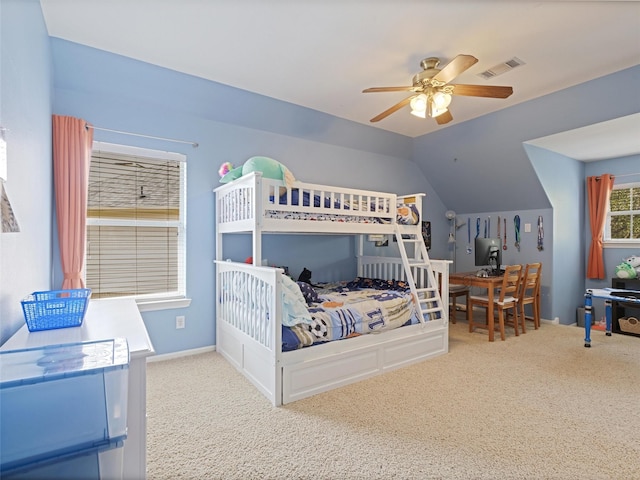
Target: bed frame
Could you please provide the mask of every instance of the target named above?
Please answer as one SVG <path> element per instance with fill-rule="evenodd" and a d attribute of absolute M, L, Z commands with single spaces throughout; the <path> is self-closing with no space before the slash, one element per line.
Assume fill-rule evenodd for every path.
<path fill-rule="evenodd" d="M 396 221 L 396 204 L 399 198 L 404 203 L 415 202 L 422 220 L 422 194 L 400 197 L 392 194 L 296 182 L 287 188 L 283 182 L 264 178 L 255 172 L 215 189 L 216 199 L 216 350 L 241 372 L 276 406 L 288 403 L 443 354 L 448 352 L 448 303 L 441 300 L 448 297 L 448 277 L 449 261 L 429 259 L 422 237 L 420 225 L 399 225 Z M 262 234 L 283 232 L 358 234 L 360 238 L 357 261 L 357 276 L 407 281 L 421 315 L 421 323 L 377 334 L 370 334 L 282 353 L 281 317 L 282 269 L 262 266 Z M 252 234 L 253 264 L 225 261 L 222 249 L 222 235 L 241 232 Z M 362 256 L 365 235 L 372 234 L 395 234 L 401 257 Z M 294 205 L 292 201 L 292 187 L 310 197 L 331 198 L 330 204 L 317 206 Z M 298 213 L 343 215 L 351 221 L 312 221 L 300 219 Z M 274 218 L 275 212 L 290 214 L 285 218 Z M 283 203 L 278 201 L 282 194 L 287 200 Z M 374 219 L 381 219 L 386 223 L 373 223 Z M 369 211 L 368 205 L 375 205 L 375 211 Z M 341 207 L 349 203 L 349 211 Z"/>

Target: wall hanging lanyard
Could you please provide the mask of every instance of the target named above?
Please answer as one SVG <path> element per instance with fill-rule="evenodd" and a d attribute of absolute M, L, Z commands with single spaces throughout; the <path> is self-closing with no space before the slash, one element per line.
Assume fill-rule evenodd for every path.
<path fill-rule="evenodd" d="M 504 223 L 504 233 L 503 250 L 507 250 L 507 221 L 506 217 L 503 219 Z"/>
<path fill-rule="evenodd" d="M 543 249 L 544 229 L 543 231 L 543 217 L 539 215 L 538 220 L 538 238 L 537 247 L 539 251 L 542 251 Z"/>
<path fill-rule="evenodd" d="M 515 215 L 514 220 L 515 239 L 515 243 L 514 245 L 519 252 L 520 250 L 520 219 L 519 215 Z"/>
<path fill-rule="evenodd" d="M 476 238 L 478 238 L 480 233 L 480 217 L 477 217 L 476 222 Z"/>
<path fill-rule="evenodd" d="M 472 252 L 471 243 L 471 220 L 469 216 L 467 219 L 467 221 L 468 241 L 466 249 L 466 253 L 469 254 L 473 253 Z"/>

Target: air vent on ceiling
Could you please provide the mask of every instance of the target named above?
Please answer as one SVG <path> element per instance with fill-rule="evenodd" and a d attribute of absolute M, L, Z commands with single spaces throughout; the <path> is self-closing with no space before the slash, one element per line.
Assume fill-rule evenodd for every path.
<path fill-rule="evenodd" d="M 490 79 L 503 74 L 526 63 L 516 57 L 514 57 L 502 63 L 496 65 L 485 71 L 478 74 L 478 76 L 484 79 Z"/>

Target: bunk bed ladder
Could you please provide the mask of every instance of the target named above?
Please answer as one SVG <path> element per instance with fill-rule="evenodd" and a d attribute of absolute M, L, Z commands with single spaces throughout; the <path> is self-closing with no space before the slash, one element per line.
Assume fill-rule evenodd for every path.
<path fill-rule="evenodd" d="M 410 288 L 420 313 L 420 320 L 424 323 L 432 320 L 448 318 L 444 306 L 424 241 L 421 234 L 408 233 L 399 226 L 395 226 L 395 234 Z M 408 247 L 412 247 L 413 253 L 411 258 L 407 252 Z"/>

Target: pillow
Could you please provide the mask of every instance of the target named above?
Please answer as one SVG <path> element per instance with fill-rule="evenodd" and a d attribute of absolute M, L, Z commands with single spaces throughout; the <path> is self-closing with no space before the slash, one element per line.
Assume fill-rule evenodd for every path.
<path fill-rule="evenodd" d="M 307 304 L 297 283 L 293 281 L 290 277 L 282 274 L 282 297 L 283 307 L 282 324 L 290 327 L 301 323 L 312 324 L 312 317 L 307 309 Z"/>
<path fill-rule="evenodd" d="M 320 301 L 318 294 L 310 284 L 303 281 L 298 281 L 297 283 L 306 302 L 308 306 L 312 303 L 319 303 Z"/>
<path fill-rule="evenodd" d="M 308 326 L 296 325 L 297 326 L 290 327 L 282 326 L 282 351 L 292 351 L 303 347 L 312 345 L 314 342 L 314 336 L 310 331 Z"/>
<path fill-rule="evenodd" d="M 243 167 L 241 166 L 231 170 L 223 176 L 220 179 L 220 183 L 228 183 L 239 178 L 243 175 L 243 171 L 242 173 Z"/>
<path fill-rule="evenodd" d="M 251 172 L 262 172 L 263 177 L 272 179 L 285 181 L 287 186 L 291 186 L 295 180 L 294 176 L 289 170 L 289 169 L 279 162 L 271 158 L 260 156 L 254 156 L 247 160 L 242 167 L 242 176 Z"/>
<path fill-rule="evenodd" d="M 415 225 L 419 224 L 420 219 L 416 204 L 409 204 L 399 203 L 396 210 L 397 214 L 397 223 L 403 225 Z"/>

